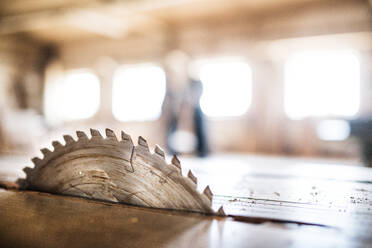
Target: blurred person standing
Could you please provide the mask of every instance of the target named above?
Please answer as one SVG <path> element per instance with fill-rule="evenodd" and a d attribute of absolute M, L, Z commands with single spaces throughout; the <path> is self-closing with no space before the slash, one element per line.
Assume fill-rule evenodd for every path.
<path fill-rule="evenodd" d="M 195 152 L 197 156 L 204 157 L 208 155 L 208 146 L 205 123 L 205 118 L 200 106 L 200 98 L 202 94 L 202 84 L 200 80 L 188 70 L 189 58 L 183 51 L 173 51 L 166 57 L 167 88 L 167 92 L 163 106 L 163 110 L 166 116 L 167 136 L 167 147 L 170 153 L 174 154 Z"/>
<path fill-rule="evenodd" d="M 193 113 L 193 118 L 194 130 L 196 137 L 197 141 L 196 148 L 197 155 L 200 157 L 204 157 L 208 155 L 208 145 L 206 133 L 205 118 L 200 106 L 200 99 L 203 91 L 203 87 L 202 82 L 198 79 L 194 79 L 190 78 L 188 92 L 190 106 L 192 107 Z"/>

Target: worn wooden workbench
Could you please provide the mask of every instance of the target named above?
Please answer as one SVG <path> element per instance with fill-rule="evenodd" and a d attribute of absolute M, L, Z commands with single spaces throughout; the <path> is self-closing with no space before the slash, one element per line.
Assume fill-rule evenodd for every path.
<path fill-rule="evenodd" d="M 184 247 L 372 247 L 372 170 L 356 166 L 340 165 L 340 162 L 330 163 L 321 161 L 245 156 L 217 156 L 205 160 L 191 159 L 183 159 L 185 168 L 191 168 L 199 178 L 198 187 L 203 188 L 208 182 L 214 192 L 213 206 L 216 208 L 222 204 L 229 217 L 218 217 L 173 211 L 149 209 L 101 202 L 73 197 L 60 196 L 43 193 L 0 189 L 0 247 Z M 8 157 L 0 160 L 0 181 L 10 181 L 22 175 L 21 169 L 26 163 L 23 158 Z"/>

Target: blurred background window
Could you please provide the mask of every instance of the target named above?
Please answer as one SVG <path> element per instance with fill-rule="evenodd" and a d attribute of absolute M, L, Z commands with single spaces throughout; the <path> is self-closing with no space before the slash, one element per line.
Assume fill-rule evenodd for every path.
<path fill-rule="evenodd" d="M 98 77 L 90 71 L 85 69 L 76 70 L 68 71 L 60 75 L 51 78 L 46 82 L 45 91 L 45 103 L 44 108 L 47 119 L 52 123 L 64 121 L 70 121 L 90 118 L 98 111 L 100 103 L 100 83 Z"/>
<path fill-rule="evenodd" d="M 203 86 L 203 93 L 201 99 L 201 107 L 203 112 L 210 117 L 234 117 L 244 115 L 248 109 L 251 103 L 252 91 L 252 75 L 251 68 L 248 63 L 240 60 L 216 60 L 202 63 L 200 67 L 200 76 Z"/>
<path fill-rule="evenodd" d="M 350 126 L 348 122 L 344 120 L 322 120 L 317 124 L 316 131 L 318 138 L 325 141 L 340 141 L 344 140 L 348 138 L 350 134 Z"/>
<path fill-rule="evenodd" d="M 292 119 L 300 119 L 311 116 L 344 116 L 346 117 L 355 115 L 359 111 L 360 93 L 360 67 L 358 57 L 351 51 L 342 50 L 338 51 L 306 52 L 296 54 L 289 59 L 285 65 L 285 111 L 288 117 Z"/>
<path fill-rule="evenodd" d="M 166 78 L 164 70 L 159 66 L 148 64 L 140 64 L 142 65 L 128 66 L 124 66 L 118 69 L 115 73 L 113 81 L 112 110 L 115 118 L 120 121 L 151 121 L 160 118 L 162 105 L 164 99 L 166 87 Z"/>

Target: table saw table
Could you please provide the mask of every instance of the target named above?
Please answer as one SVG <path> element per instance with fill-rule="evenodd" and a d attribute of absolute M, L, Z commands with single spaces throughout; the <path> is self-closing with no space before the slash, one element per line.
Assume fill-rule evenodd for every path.
<path fill-rule="evenodd" d="M 154 209 L 90 200 L 76 197 L 62 196 L 38 192 L 0 189 L 0 247 L 372 247 L 372 234 L 370 230 L 372 226 L 372 169 L 362 167 L 354 162 L 334 161 L 239 155 L 220 155 L 204 159 L 182 158 L 184 172 L 190 168 L 198 178 L 198 187 L 202 188 L 209 184 L 213 192 L 213 207 L 224 206 L 227 217 L 210 216 L 194 213 Z M 0 182 L 13 181 L 18 177 L 23 177 L 22 168 L 30 163 L 23 157 L 8 156 L 0 159 Z"/>

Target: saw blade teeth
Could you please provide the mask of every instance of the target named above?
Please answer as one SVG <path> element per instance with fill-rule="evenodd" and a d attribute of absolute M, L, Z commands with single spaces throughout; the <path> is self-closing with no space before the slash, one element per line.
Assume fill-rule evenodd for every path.
<path fill-rule="evenodd" d="M 64 135 L 63 137 L 67 145 L 68 144 L 72 144 L 76 141 L 69 135 Z"/>
<path fill-rule="evenodd" d="M 198 180 L 190 169 L 187 174 L 183 173 L 180 161 L 175 154 L 172 158 L 171 163 L 167 163 L 165 151 L 158 144 L 150 151 L 148 143 L 142 136 L 138 136 L 138 144 L 133 144 L 132 138 L 122 130 L 121 137 L 116 137 L 114 132 L 110 129 L 105 129 L 105 134 L 94 129 L 90 129 L 91 136 L 88 132 L 76 131 L 76 135 L 63 135 L 64 141 L 52 141 L 52 147 L 41 149 L 41 155 L 32 159 L 34 166 L 30 162 L 29 167 L 25 168 L 26 178 L 22 184 L 24 189 L 35 189 L 52 193 L 67 194 L 67 190 L 62 192 L 65 187 L 60 185 L 72 186 L 69 182 L 76 179 L 84 183 L 97 183 L 93 177 L 97 172 L 97 177 L 102 178 L 101 172 L 105 174 L 104 186 L 101 197 L 101 191 L 97 193 L 96 187 L 89 188 L 89 195 L 84 192 L 76 191 L 76 196 L 81 196 L 99 200 L 106 200 L 152 207 L 159 208 L 167 208 L 179 210 L 189 210 L 203 213 L 224 215 L 223 208 L 218 212 L 212 208 L 212 201 L 213 195 L 208 185 L 201 193 L 197 186 Z M 121 197 L 123 191 L 131 193 L 132 189 L 139 189 L 145 187 L 148 192 L 142 201 L 133 201 L 127 197 Z M 129 176 L 123 179 L 122 174 L 117 176 L 116 169 L 119 157 L 126 160 L 124 174 Z M 89 169 L 83 166 L 89 158 Z M 159 190 L 168 193 L 159 195 Z M 164 180 L 158 180 L 157 173 Z M 62 161 L 64 167 L 58 168 Z M 113 195 L 120 194 L 121 199 Z M 77 173 L 81 175 L 77 179 Z M 173 183 L 163 183 L 169 181 Z M 63 177 L 57 176 L 63 174 Z"/>
<path fill-rule="evenodd" d="M 155 146 L 155 150 L 154 150 L 156 154 L 160 156 L 165 159 L 165 154 L 163 150 L 157 145 Z"/>
<path fill-rule="evenodd" d="M 42 161 L 43 160 L 37 157 L 32 158 L 31 160 L 35 165 L 35 166 L 39 165 Z"/>
<path fill-rule="evenodd" d="M 222 206 L 218 209 L 217 214 L 221 216 L 225 216 L 226 215 L 224 210 L 223 207 L 224 206 Z"/>
<path fill-rule="evenodd" d="M 171 162 L 171 163 L 175 166 L 180 170 L 181 170 L 181 166 L 180 161 L 177 157 L 176 155 L 173 155 Z"/>
<path fill-rule="evenodd" d="M 113 130 L 112 130 L 108 128 L 105 129 L 106 136 L 108 139 L 112 139 L 117 141 L 117 138 Z"/>
<path fill-rule="evenodd" d="M 207 196 L 210 201 L 212 201 L 213 194 L 211 190 L 210 189 L 209 185 L 204 189 L 203 194 Z"/>
<path fill-rule="evenodd" d="M 145 139 L 141 136 L 139 136 L 138 139 L 138 145 L 142 146 L 143 147 L 148 151 L 149 151 L 149 147 L 147 142 L 146 139 Z"/>
<path fill-rule="evenodd" d="M 28 167 L 24 167 L 26 168 L 23 168 L 23 171 L 27 174 L 25 175 L 29 175 L 31 173 L 32 169 L 33 168 Z"/>
<path fill-rule="evenodd" d="M 80 140 L 88 140 L 88 136 L 84 133 L 86 132 L 80 131 L 76 131 L 76 133 L 79 141 Z"/>
<path fill-rule="evenodd" d="M 191 171 L 190 169 L 187 175 L 187 177 L 191 179 L 195 184 L 196 186 L 197 184 L 197 178 L 195 177 Z"/>
<path fill-rule="evenodd" d="M 103 138 L 101 134 L 98 130 L 94 129 L 91 128 L 90 131 L 93 139 L 94 138 Z"/>
<path fill-rule="evenodd" d="M 55 150 L 60 148 L 63 147 L 61 143 L 58 141 L 54 141 L 52 142 L 52 146 L 53 146 Z"/>
<path fill-rule="evenodd" d="M 130 142 L 133 146 L 133 142 L 130 135 L 127 134 L 123 131 L 121 131 L 121 137 L 123 141 L 128 142 Z"/>
<path fill-rule="evenodd" d="M 45 157 L 50 154 L 52 153 L 49 149 L 45 148 L 44 148 L 40 150 L 44 156 Z"/>

